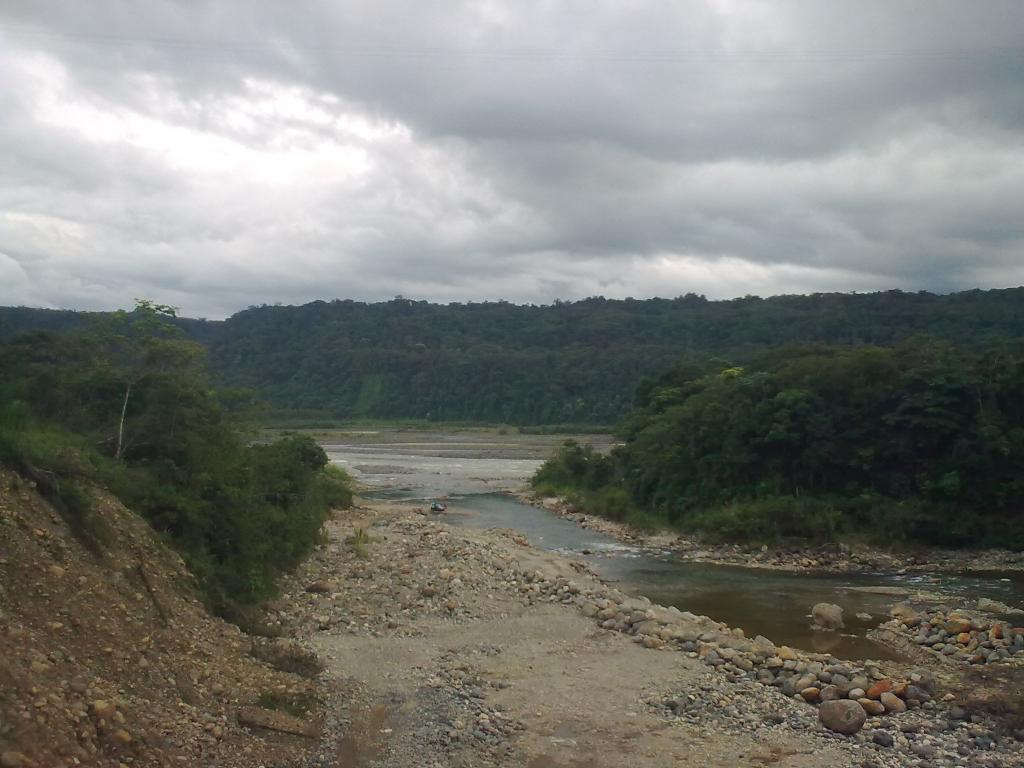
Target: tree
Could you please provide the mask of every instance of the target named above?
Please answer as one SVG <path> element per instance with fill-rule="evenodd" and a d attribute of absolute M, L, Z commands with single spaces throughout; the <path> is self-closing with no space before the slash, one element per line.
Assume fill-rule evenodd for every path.
<path fill-rule="evenodd" d="M 200 344 L 184 340 L 182 331 L 173 322 L 177 315 L 176 308 L 144 299 L 138 299 L 132 311 L 119 310 L 97 322 L 91 334 L 98 355 L 95 360 L 99 375 L 117 381 L 121 390 L 116 418 L 116 434 L 114 438 L 114 457 L 119 460 L 123 458 L 126 450 L 138 439 L 138 435 L 126 435 L 126 426 L 133 401 L 140 401 L 139 388 L 163 378 L 174 377 L 181 379 L 197 375 L 205 350 Z M 140 409 L 136 409 L 141 421 L 146 414 Z"/>

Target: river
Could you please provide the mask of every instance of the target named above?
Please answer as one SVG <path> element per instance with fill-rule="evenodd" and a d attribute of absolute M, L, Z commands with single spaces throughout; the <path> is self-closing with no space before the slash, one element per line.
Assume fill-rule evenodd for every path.
<path fill-rule="evenodd" d="M 885 619 L 896 597 L 859 591 L 855 588 L 885 586 L 944 595 L 960 603 L 988 597 L 1014 605 L 1024 604 L 1024 574 L 1009 580 L 1004 574 L 859 574 L 799 573 L 689 562 L 669 553 L 631 547 L 548 512 L 521 503 L 506 492 L 520 488 L 562 438 L 476 432 L 424 432 L 371 431 L 320 438 L 331 461 L 346 469 L 364 486 L 367 494 L 425 505 L 433 498 L 446 498 L 449 510 L 438 518 L 456 526 L 515 528 L 536 545 L 586 559 L 602 577 L 629 594 L 648 596 L 653 602 L 705 615 L 743 629 L 750 636 L 760 633 L 778 643 L 853 659 L 892 657 L 892 652 L 865 637 L 867 631 Z M 842 605 L 847 628 L 841 633 L 812 632 L 808 616 L 812 605 L 824 601 Z M 858 619 L 857 614 L 869 614 L 871 619 Z"/>

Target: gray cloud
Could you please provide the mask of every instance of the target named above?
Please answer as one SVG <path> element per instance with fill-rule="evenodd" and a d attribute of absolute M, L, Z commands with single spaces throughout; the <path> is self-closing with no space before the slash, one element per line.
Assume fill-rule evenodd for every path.
<path fill-rule="evenodd" d="M 539 302 L 597 294 L 642 296 L 700 292 L 713 296 L 900 287 L 938 290 L 1024 284 L 1024 47 L 1024 17 L 1017 2 L 764 2 L 736 0 L 622 4 L 617 2 L 305 3 L 146 0 L 79 3 L 10 0 L 0 11 L 0 302 L 91 308 L 123 306 L 144 295 L 214 318 L 253 303 L 339 297 L 378 299 L 398 294 L 443 301 L 488 298 Z"/>

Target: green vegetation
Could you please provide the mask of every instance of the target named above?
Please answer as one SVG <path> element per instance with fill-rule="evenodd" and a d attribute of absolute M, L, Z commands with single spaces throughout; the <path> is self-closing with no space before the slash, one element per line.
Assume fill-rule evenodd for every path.
<path fill-rule="evenodd" d="M 298 412 L 290 427 L 332 425 L 354 419 L 416 420 L 521 425 L 614 424 L 632 407 L 636 381 L 662 372 L 682 360 L 699 361 L 715 355 L 742 365 L 781 345 L 803 343 L 893 346 L 921 333 L 959 344 L 979 344 L 1024 336 L 1024 288 L 937 295 L 926 293 L 829 294 L 709 301 L 693 294 L 674 299 L 624 300 L 591 299 L 548 306 L 519 306 L 504 302 L 438 305 L 401 299 L 375 304 L 350 301 L 315 302 L 302 306 L 261 306 L 242 311 L 223 322 L 175 320 L 186 338 L 206 345 L 217 385 L 250 389 L 268 403 L 277 421 L 284 412 Z M 92 315 L 8 307 L 0 310 L 0 333 L 83 326 Z"/>
<path fill-rule="evenodd" d="M 352 502 L 348 479 L 339 469 L 328 467 L 326 454 L 308 437 L 288 436 L 271 444 L 250 445 L 240 430 L 247 398 L 239 392 L 215 392 L 209 387 L 202 346 L 182 338 L 170 308 L 141 301 L 134 311 L 106 315 L 88 331 L 62 335 L 35 331 L 0 344 L 0 461 L 35 481 L 80 537 L 99 552 L 112 535 L 92 508 L 89 488 L 95 485 L 107 487 L 129 507 L 143 516 L 183 554 L 210 603 L 226 615 L 273 593 L 277 576 L 298 564 L 316 543 L 329 510 Z"/>
<path fill-rule="evenodd" d="M 1024 349 L 1018 344 L 969 351 L 922 339 L 889 350 L 872 346 L 793 348 L 775 351 L 742 368 L 719 362 L 681 366 L 639 387 L 637 406 L 619 427 L 624 443 L 607 458 L 570 443 L 539 470 L 532 482 L 540 492 L 578 493 L 587 509 L 621 520 L 637 509 L 665 523 L 723 539 L 761 541 L 793 537 L 822 540 L 866 532 L 877 537 L 955 546 L 986 544 L 1024 549 L 1024 476 L 1018 470 L 1024 460 Z"/>
<path fill-rule="evenodd" d="M 346 539 L 346 544 L 356 557 L 365 560 L 368 556 L 368 548 L 371 538 L 364 528 L 358 528 L 355 532 Z"/>

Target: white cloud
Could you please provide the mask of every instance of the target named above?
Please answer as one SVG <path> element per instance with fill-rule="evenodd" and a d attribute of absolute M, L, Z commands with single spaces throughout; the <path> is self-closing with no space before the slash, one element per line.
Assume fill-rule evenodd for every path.
<path fill-rule="evenodd" d="M 713 296 L 899 287 L 944 290 L 1021 282 L 1024 246 L 1018 220 L 1024 202 L 1024 93 L 1018 67 L 1024 19 L 1014 3 L 929 2 L 929 13 L 879 0 L 850 4 L 709 0 L 675 8 L 660 3 L 572 2 L 456 2 L 442 15 L 419 3 L 310 3 L 302 15 L 276 2 L 214 0 L 199 7 L 142 0 L 126 15 L 122 4 L 11 0 L 0 15 L 0 302 L 93 308 L 124 306 L 145 295 L 197 314 L 219 317 L 252 303 L 343 297 L 375 299 L 401 294 L 444 301 L 495 298 L 540 302 L 593 295 L 672 295 L 692 291 Z"/>

